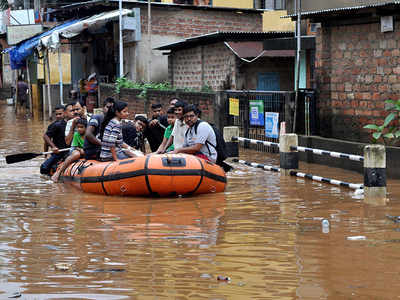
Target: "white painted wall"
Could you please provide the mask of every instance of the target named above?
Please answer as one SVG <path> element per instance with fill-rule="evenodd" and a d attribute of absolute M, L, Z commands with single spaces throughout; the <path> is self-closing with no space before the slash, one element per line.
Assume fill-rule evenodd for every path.
<path fill-rule="evenodd" d="M 142 34 L 142 40 L 139 42 L 126 45 L 124 53 L 125 74 L 129 70 L 128 78 L 135 81 L 142 81 L 147 82 L 148 59 L 151 57 L 151 82 L 163 82 L 168 80 L 168 55 L 162 55 L 162 51 L 154 50 L 150 51 L 149 43 L 147 34 Z M 181 40 L 182 38 L 174 36 L 170 36 L 152 35 L 151 49 L 167 44 L 169 44 Z"/>

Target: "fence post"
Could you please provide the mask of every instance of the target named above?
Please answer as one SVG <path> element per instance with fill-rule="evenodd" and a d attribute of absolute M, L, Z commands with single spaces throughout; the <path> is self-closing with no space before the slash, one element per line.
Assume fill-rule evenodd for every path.
<path fill-rule="evenodd" d="M 281 134 L 279 143 L 280 155 L 280 166 L 281 174 L 285 176 L 289 176 L 291 170 L 298 169 L 298 163 L 299 159 L 297 150 L 291 150 L 290 147 L 293 146 L 298 147 L 298 138 L 297 134 Z"/>
<path fill-rule="evenodd" d="M 386 151 L 384 145 L 367 145 L 364 149 L 364 201 L 367 203 L 371 203 L 376 204 L 379 200 L 381 204 L 386 202 Z"/>
<path fill-rule="evenodd" d="M 238 141 L 232 141 L 232 137 L 239 137 L 239 127 L 235 126 L 230 126 L 228 127 L 224 127 L 223 131 L 224 141 L 225 139 L 228 155 L 230 157 L 239 157 L 239 145 Z"/>

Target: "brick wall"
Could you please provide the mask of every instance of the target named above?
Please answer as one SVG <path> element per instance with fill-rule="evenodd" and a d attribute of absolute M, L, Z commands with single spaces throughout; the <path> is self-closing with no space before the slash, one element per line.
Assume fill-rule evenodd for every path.
<path fill-rule="evenodd" d="M 237 73 L 236 56 L 222 43 L 215 44 L 204 46 L 203 57 L 203 62 L 204 66 L 203 69 L 204 85 L 207 85 L 213 88 L 213 90 L 231 89 L 236 89 L 237 87 L 236 81 Z"/>
<path fill-rule="evenodd" d="M 242 11 L 240 14 L 235 11 L 223 11 L 211 9 L 202 10 L 174 7 L 167 8 L 165 7 L 152 7 L 151 13 L 152 25 L 152 34 L 159 35 L 170 35 L 179 36 L 184 38 L 219 31 L 262 31 L 262 14 L 258 13 Z M 147 34 L 147 6 L 140 6 L 141 10 L 142 32 Z"/>
<path fill-rule="evenodd" d="M 400 82 L 400 52 L 399 48 L 400 40 L 400 23 L 396 22 L 394 32 L 380 33 L 380 23 L 321 28 L 317 36 L 316 45 L 316 69 L 317 87 L 319 91 L 319 100 L 318 104 L 320 123 L 320 131 L 322 136 L 365 142 L 370 141 L 370 133 L 361 127 L 369 123 L 382 122 L 387 113 L 384 109 L 385 105 L 384 101 L 388 99 L 399 100 Z"/>
<path fill-rule="evenodd" d="M 234 54 L 222 43 L 195 47 L 193 48 L 175 51 L 169 56 L 169 65 L 172 71 L 169 71 L 170 76 L 170 81 L 175 88 L 191 88 L 199 90 L 204 86 L 210 86 L 213 90 L 232 89 L 236 89 L 236 60 Z"/>

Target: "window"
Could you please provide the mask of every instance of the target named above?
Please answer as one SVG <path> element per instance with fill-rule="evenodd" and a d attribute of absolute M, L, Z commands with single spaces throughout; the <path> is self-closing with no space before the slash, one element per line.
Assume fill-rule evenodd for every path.
<path fill-rule="evenodd" d="M 284 10 L 285 8 L 285 0 L 254 0 L 254 8 L 257 9 L 280 10 Z"/>
<path fill-rule="evenodd" d="M 274 10 L 284 10 L 285 8 L 285 0 L 274 0 Z"/>
<path fill-rule="evenodd" d="M 254 8 L 257 9 L 266 9 L 266 2 L 270 2 L 267 0 L 254 0 Z"/>

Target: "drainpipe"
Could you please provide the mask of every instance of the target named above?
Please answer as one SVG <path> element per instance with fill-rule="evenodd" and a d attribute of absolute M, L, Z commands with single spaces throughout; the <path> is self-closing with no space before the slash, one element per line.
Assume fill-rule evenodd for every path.
<path fill-rule="evenodd" d="M 122 0 L 119 0 L 119 57 L 120 69 L 119 76 L 121 79 L 124 75 L 123 70 L 123 45 L 122 26 Z"/>
<path fill-rule="evenodd" d="M 293 129 L 293 133 L 296 133 L 297 110 L 298 105 L 299 91 L 300 69 L 300 63 L 301 41 L 301 0 L 295 0 L 296 11 L 297 15 L 296 25 L 297 39 L 296 63 L 296 80 L 295 101 L 294 114 Z"/>
<path fill-rule="evenodd" d="M 151 23 L 151 0 L 148 0 L 148 36 L 149 52 L 148 63 L 147 70 L 148 68 L 147 75 L 147 82 L 150 83 L 151 81 L 151 66 L 152 52 L 152 48 L 151 44 L 152 40 L 151 31 L 152 28 Z"/>

